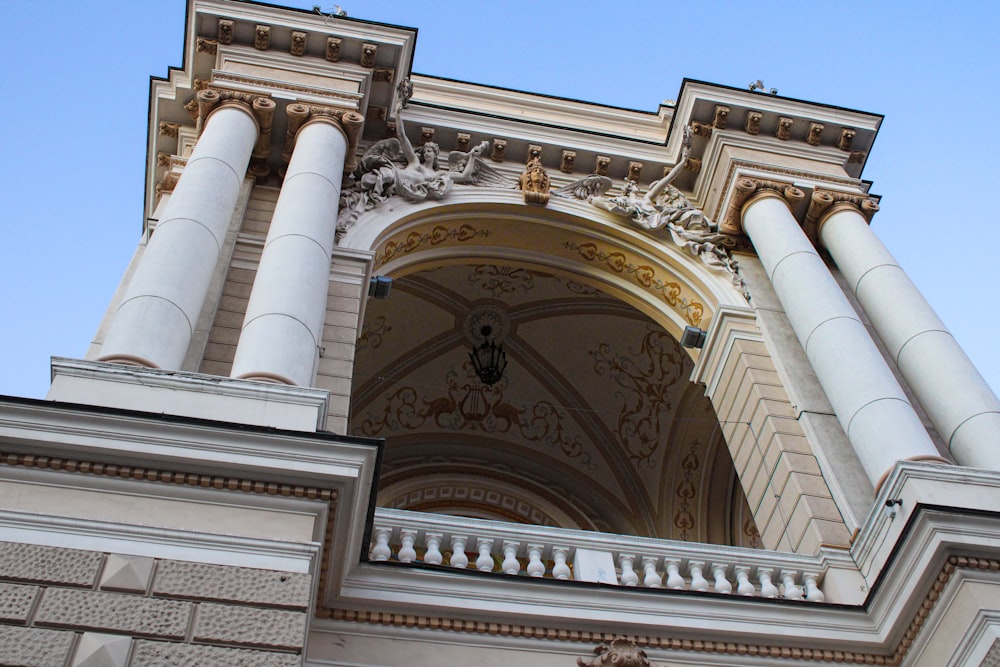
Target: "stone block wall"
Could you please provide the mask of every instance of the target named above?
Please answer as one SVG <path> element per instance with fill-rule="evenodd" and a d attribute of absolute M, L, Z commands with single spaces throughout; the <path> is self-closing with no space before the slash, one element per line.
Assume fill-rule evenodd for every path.
<path fill-rule="evenodd" d="M 135 665 L 187 665 L 234 664 L 267 667 L 301 666 L 312 590 L 311 576 L 307 574 L 198 563 L 5 542 L 0 542 L 0 664 L 52 666 L 95 664 L 118 666 Z"/>
<path fill-rule="evenodd" d="M 826 482 L 764 343 L 758 340 L 739 339 L 734 341 L 719 384 L 711 398 L 731 452 L 734 463 L 765 548 L 814 554 L 821 545 L 848 547 L 850 535 Z"/>

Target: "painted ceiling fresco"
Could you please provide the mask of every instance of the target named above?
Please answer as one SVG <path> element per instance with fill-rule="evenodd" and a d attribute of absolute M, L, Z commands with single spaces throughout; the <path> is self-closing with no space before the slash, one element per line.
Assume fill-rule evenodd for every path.
<path fill-rule="evenodd" d="M 396 277 L 388 300 L 369 300 L 358 344 L 352 395 L 351 433 L 387 439 L 378 503 L 391 507 L 685 540 L 754 545 L 755 531 L 713 411 L 701 387 L 688 382 L 693 362 L 673 337 L 639 311 L 573 278 L 516 266 L 459 263 Z M 490 325 L 491 337 L 503 345 L 508 363 L 499 382 L 485 386 L 476 375 L 469 357 L 484 322 Z"/>

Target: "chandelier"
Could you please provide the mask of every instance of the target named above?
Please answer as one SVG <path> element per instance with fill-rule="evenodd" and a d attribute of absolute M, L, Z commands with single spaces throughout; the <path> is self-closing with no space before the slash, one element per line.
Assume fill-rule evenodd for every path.
<path fill-rule="evenodd" d="M 493 331 L 492 327 L 488 324 L 481 327 L 480 332 L 484 342 L 472 350 L 469 355 L 476 374 L 484 385 L 491 386 L 500 380 L 507 365 L 506 356 L 502 345 L 495 344 L 490 337 Z"/>

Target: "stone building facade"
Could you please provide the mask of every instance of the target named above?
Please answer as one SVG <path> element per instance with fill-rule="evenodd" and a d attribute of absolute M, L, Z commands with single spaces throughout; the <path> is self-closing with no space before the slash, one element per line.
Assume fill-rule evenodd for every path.
<path fill-rule="evenodd" d="M 474 661 L 482 664 L 775 665 L 991 665 L 999 657 L 1000 402 L 869 226 L 879 202 L 861 177 L 881 116 L 686 79 L 675 105 L 639 112 L 411 74 L 416 30 L 235 0 L 190 0 L 182 67 L 151 83 L 145 221 L 140 245 L 84 360 L 54 358 L 48 400 L 3 398 L 0 413 L 0 663 L 21 665 L 435 665 Z"/>

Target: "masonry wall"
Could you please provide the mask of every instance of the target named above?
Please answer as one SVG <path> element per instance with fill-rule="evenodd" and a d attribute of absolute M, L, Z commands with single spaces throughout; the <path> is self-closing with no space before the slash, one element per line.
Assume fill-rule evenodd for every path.
<path fill-rule="evenodd" d="M 222 664 L 268 667 L 301 665 L 313 584 L 308 574 L 216 565 L 6 542 L 0 542 L 0 665 L 56 666 L 85 664 L 169 666 Z"/>

